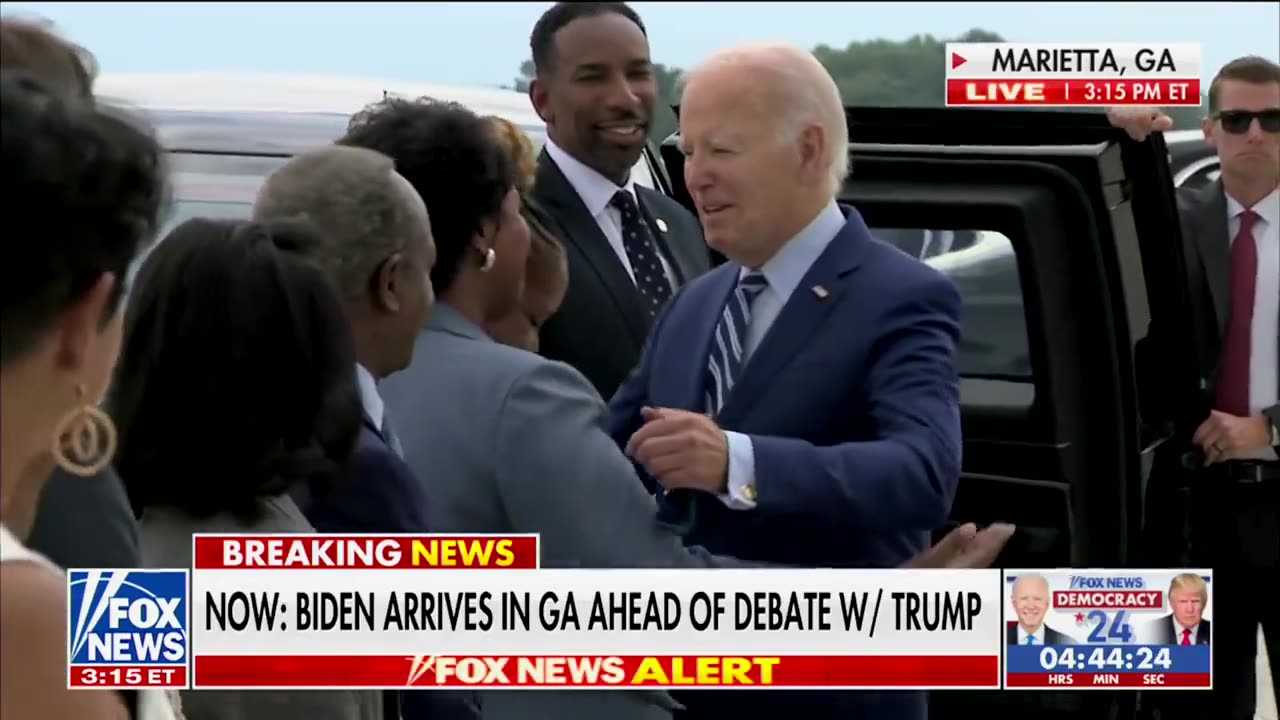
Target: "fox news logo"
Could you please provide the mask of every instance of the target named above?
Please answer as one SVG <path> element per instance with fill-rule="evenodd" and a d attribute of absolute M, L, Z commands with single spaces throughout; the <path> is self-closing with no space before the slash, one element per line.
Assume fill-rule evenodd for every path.
<path fill-rule="evenodd" d="M 71 685 L 87 687 L 171 687 L 184 685 L 188 660 L 188 597 L 187 570 L 69 570 L 68 656 Z"/>

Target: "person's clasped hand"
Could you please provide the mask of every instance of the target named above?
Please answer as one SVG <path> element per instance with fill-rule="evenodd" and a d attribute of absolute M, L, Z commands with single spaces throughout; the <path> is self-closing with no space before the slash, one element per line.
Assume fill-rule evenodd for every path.
<path fill-rule="evenodd" d="M 1248 417 L 1240 417 L 1214 410 L 1210 412 L 1210 416 L 1198 427 L 1192 437 L 1193 443 L 1202 450 L 1205 465 L 1242 458 L 1271 445 L 1271 424 L 1264 416 Z"/>
<path fill-rule="evenodd" d="M 724 433 L 708 415 L 677 409 L 644 407 L 641 412 L 645 423 L 630 439 L 626 448 L 626 454 L 643 466 L 666 490 L 690 489 L 720 494 L 726 491 L 728 460 L 728 443 Z"/>

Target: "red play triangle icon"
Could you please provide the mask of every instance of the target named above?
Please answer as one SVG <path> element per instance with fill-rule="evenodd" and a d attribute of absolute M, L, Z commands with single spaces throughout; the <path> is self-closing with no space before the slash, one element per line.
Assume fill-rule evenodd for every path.
<path fill-rule="evenodd" d="M 951 55 L 951 69 L 954 69 L 967 62 L 966 58 L 965 58 L 954 52 Z"/>

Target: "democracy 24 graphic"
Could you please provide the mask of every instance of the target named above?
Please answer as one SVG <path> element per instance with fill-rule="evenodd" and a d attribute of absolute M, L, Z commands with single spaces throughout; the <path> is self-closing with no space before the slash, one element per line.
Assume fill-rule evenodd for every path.
<path fill-rule="evenodd" d="M 1010 688 L 1061 687 L 1065 689 L 1107 687 L 1180 688 L 1208 688 L 1212 686 L 1211 645 L 1211 571 L 1198 569 L 1120 570 L 1064 570 L 1005 570 L 1005 583 L 1009 598 L 1005 608 L 1005 687 Z"/>
<path fill-rule="evenodd" d="M 68 571 L 68 686 L 74 688 L 183 688 L 187 686 L 189 657 L 189 629 L 188 572 L 184 570 L 73 569 Z"/>

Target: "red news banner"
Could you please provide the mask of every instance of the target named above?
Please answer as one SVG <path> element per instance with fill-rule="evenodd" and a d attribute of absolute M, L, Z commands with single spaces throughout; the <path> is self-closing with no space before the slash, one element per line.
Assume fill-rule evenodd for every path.
<path fill-rule="evenodd" d="M 1201 61 L 1200 45 L 1183 43 L 1163 44 L 1093 44 L 948 43 L 946 47 L 946 106 L 1061 107 L 1167 106 L 1201 106 Z"/>
<path fill-rule="evenodd" d="M 191 580 L 190 625 L 193 688 L 597 687 L 622 689 L 643 687 L 896 688 L 1000 688 L 1001 588 L 998 570 L 540 570 L 535 536 L 299 536 L 196 536 Z"/>

